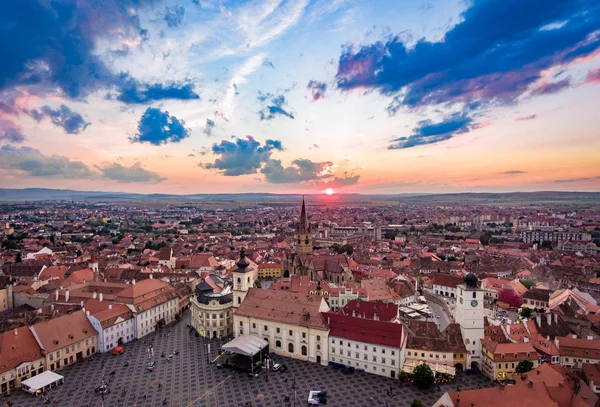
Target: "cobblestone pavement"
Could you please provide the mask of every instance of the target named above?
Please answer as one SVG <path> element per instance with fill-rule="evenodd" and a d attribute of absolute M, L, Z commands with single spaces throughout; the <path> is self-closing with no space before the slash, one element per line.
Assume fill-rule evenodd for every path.
<path fill-rule="evenodd" d="M 464 376 L 453 383 L 422 391 L 409 384 L 402 386 L 395 380 L 364 373 L 347 374 L 311 363 L 273 356 L 274 361 L 289 366 L 285 373 L 270 372 L 266 381 L 266 371 L 262 370 L 258 377 L 250 377 L 246 374 L 225 369 L 217 369 L 216 364 L 207 364 L 207 341 L 196 337 L 188 331 L 189 311 L 183 321 L 164 328 L 159 332 L 125 345 L 126 353 L 117 357 L 110 354 L 95 355 L 92 360 L 85 360 L 65 368 L 59 373 L 65 376 L 65 384 L 51 391 L 52 403 L 44 405 L 40 399 L 18 390 L 9 398 L 0 398 L 0 406 L 10 399 L 15 407 L 47 406 L 68 407 L 121 407 L 139 407 L 162 406 L 165 399 L 170 407 L 206 407 L 251 406 L 256 407 L 279 406 L 294 406 L 293 401 L 284 402 L 285 395 L 293 395 L 292 382 L 296 384 L 296 406 L 305 406 L 309 390 L 328 391 L 328 405 L 336 407 L 407 406 L 417 397 L 426 406 L 431 406 L 444 392 L 456 390 L 458 384 L 463 389 L 491 386 L 490 382 L 481 375 Z M 111 392 L 103 398 L 92 390 L 100 385 L 103 373 L 110 382 Z M 149 343 L 153 344 L 156 363 L 153 373 L 145 368 L 148 361 L 147 348 Z M 219 347 L 219 341 L 212 341 L 211 346 L 211 358 L 215 358 Z M 168 360 L 168 355 L 178 350 L 179 354 Z M 386 395 L 391 386 L 393 390 L 393 396 Z"/>

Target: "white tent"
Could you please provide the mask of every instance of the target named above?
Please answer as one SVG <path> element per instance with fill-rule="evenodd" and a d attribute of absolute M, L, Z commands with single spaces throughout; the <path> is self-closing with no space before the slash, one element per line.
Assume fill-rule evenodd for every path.
<path fill-rule="evenodd" d="M 39 393 L 63 383 L 64 377 L 55 373 L 51 371 L 46 371 L 42 373 L 26 380 L 21 383 L 23 390 L 33 394 Z"/>
<path fill-rule="evenodd" d="M 262 339 L 257 337 L 251 336 L 239 336 L 221 347 L 226 351 L 250 357 L 256 355 L 268 345 L 268 343 Z"/>

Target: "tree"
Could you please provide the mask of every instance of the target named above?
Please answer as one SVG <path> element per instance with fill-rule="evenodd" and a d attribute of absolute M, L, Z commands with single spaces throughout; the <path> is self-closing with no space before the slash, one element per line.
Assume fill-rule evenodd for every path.
<path fill-rule="evenodd" d="M 16 256 L 16 258 L 15 262 L 17 263 L 21 263 L 22 261 L 22 255 L 19 251 Z"/>
<path fill-rule="evenodd" d="M 255 280 L 254 285 L 255 288 L 262 288 L 262 285 L 260 280 Z"/>
<path fill-rule="evenodd" d="M 552 242 L 546 240 L 541 243 L 540 248 L 544 249 L 551 250 L 553 249 L 552 244 Z"/>
<path fill-rule="evenodd" d="M 415 399 L 411 402 L 410 407 L 423 407 L 422 401 L 418 399 Z"/>
<path fill-rule="evenodd" d="M 2 243 L 2 247 L 9 250 L 15 250 L 20 248 L 20 246 L 18 242 L 16 240 L 12 239 L 9 238 L 9 239 L 3 241 Z"/>
<path fill-rule="evenodd" d="M 480 240 L 481 244 L 485 246 L 489 245 L 490 241 L 492 237 L 492 233 L 490 231 L 486 231 L 480 238 Z"/>
<path fill-rule="evenodd" d="M 532 311 L 531 309 L 527 307 L 523 307 L 522 309 L 521 307 L 520 313 L 519 313 L 521 317 L 526 318 L 526 319 L 531 317 Z"/>
<path fill-rule="evenodd" d="M 517 374 L 518 373 L 524 373 L 528 372 L 532 370 L 534 366 L 533 362 L 532 362 L 528 360 L 523 360 L 518 363 L 518 364 L 515 370 Z"/>
<path fill-rule="evenodd" d="M 435 380 L 434 374 L 429 366 L 425 363 L 417 366 L 413 371 L 413 375 L 414 383 L 418 386 L 422 388 L 426 388 L 430 387 L 434 384 Z"/>
<path fill-rule="evenodd" d="M 532 288 L 535 284 L 536 283 L 532 280 L 520 280 L 520 283 L 528 289 L 528 290 Z"/>
<path fill-rule="evenodd" d="M 402 371 L 401 370 L 398 377 L 401 385 L 403 385 L 408 379 L 408 374 L 406 372 Z"/>

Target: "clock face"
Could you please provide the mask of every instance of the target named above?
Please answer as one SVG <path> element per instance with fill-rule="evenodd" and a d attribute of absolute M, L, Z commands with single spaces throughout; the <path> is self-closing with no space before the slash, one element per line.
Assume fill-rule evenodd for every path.
<path fill-rule="evenodd" d="M 477 307 L 478 303 L 478 301 L 476 300 L 472 300 L 471 302 L 471 306 L 473 307 Z"/>

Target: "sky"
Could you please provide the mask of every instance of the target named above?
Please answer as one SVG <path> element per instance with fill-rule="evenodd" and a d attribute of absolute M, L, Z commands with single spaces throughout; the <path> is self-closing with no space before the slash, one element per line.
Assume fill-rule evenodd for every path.
<path fill-rule="evenodd" d="M 270 192 L 279 193 L 357 193 L 374 194 L 566 190 L 600 192 L 600 4 L 597 0 L 438 0 L 434 1 L 302 0 L 225 1 L 199 0 L 20 0 L 0 3 L 0 188 L 45 188 L 173 194 Z"/>

